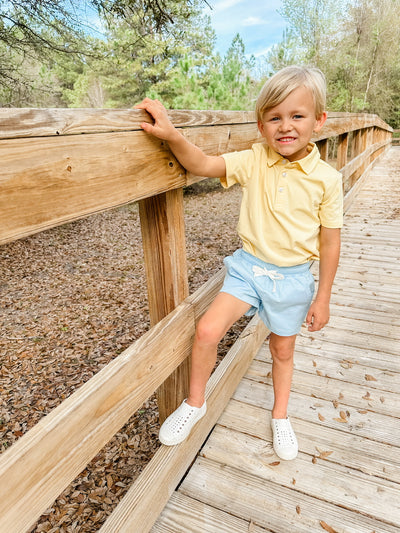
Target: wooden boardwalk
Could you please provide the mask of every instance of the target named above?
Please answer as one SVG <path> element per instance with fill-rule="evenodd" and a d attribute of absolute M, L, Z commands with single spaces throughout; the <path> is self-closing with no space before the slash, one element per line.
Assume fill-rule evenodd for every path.
<path fill-rule="evenodd" d="M 278 461 L 272 450 L 269 422 L 272 401 L 271 364 L 267 344 L 262 347 L 191 468 L 152 529 L 152 533 L 260 533 L 264 532 L 289 533 L 333 532 L 372 533 L 399 533 L 400 529 L 400 157 L 400 148 L 392 148 L 372 171 L 345 218 L 341 260 L 333 292 L 330 323 L 322 332 L 312 333 L 303 330 L 297 341 L 294 376 L 289 410 L 299 441 L 300 452 L 296 461 Z"/>

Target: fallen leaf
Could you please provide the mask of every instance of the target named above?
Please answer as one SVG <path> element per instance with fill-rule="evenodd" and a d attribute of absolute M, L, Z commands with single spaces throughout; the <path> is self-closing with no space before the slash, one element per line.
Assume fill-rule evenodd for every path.
<path fill-rule="evenodd" d="M 340 411 L 340 418 L 342 418 L 342 419 L 347 421 L 346 413 L 344 411 Z"/>
<path fill-rule="evenodd" d="M 294 478 L 292 478 L 292 485 L 296 485 L 296 479 Z"/>
<path fill-rule="evenodd" d="M 341 423 L 346 423 L 348 422 L 347 419 L 339 418 L 333 418 L 333 420 Z"/>
<path fill-rule="evenodd" d="M 316 449 L 320 455 L 319 456 L 320 459 L 325 459 L 333 453 L 333 451 L 326 451 L 320 450 L 317 446 Z"/>
<path fill-rule="evenodd" d="M 384 403 L 385 402 L 385 398 L 381 396 L 380 399 L 381 403 Z"/>
<path fill-rule="evenodd" d="M 344 397 L 342 393 L 339 393 L 339 398 L 338 396 L 339 400 L 342 400 Z"/>
<path fill-rule="evenodd" d="M 318 417 L 320 421 L 325 421 L 325 417 L 320 413 L 318 413 Z"/>
<path fill-rule="evenodd" d="M 320 524 L 322 528 L 330 533 L 337 533 L 339 532 L 327 524 L 323 521 L 320 521 Z"/>
<path fill-rule="evenodd" d="M 377 381 L 377 380 L 374 376 L 367 374 L 365 374 L 365 379 L 368 381 Z"/>
<path fill-rule="evenodd" d="M 296 508 L 296 513 L 299 514 L 301 513 L 301 509 L 299 505 L 297 505 Z"/>
<path fill-rule="evenodd" d="M 369 412 L 367 410 L 363 410 L 359 409 L 358 411 L 357 409 L 358 413 L 362 414 L 366 414 Z"/>
<path fill-rule="evenodd" d="M 333 400 L 332 402 L 335 408 L 337 409 L 339 405 L 339 404 L 338 400 Z"/>
<path fill-rule="evenodd" d="M 348 360 L 342 360 L 341 362 L 340 360 L 340 364 L 343 368 L 348 369 L 353 367 L 354 363 L 352 361 Z"/>
<path fill-rule="evenodd" d="M 280 463 L 280 461 L 276 461 L 268 464 L 270 465 L 268 466 L 278 466 Z"/>

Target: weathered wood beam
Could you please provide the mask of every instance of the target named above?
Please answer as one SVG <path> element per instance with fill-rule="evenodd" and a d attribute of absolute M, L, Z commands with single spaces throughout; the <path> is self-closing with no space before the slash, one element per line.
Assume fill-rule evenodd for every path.
<path fill-rule="evenodd" d="M 148 293 L 148 297 L 151 325 L 154 325 L 175 309 L 189 294 L 187 270 L 185 232 L 184 223 L 183 190 L 180 188 L 140 201 L 139 206 Z M 160 424 L 164 421 L 170 413 L 176 409 L 187 396 L 189 391 L 190 365 L 189 356 L 179 366 L 162 384 L 157 391 Z"/>
<path fill-rule="evenodd" d="M 102 211 L 181 187 L 203 178 L 186 174 L 163 142 L 153 138 L 140 130 L 140 122 L 151 120 L 145 112 L 136 110 L 0 109 L 0 157 L 2 161 L 0 172 L 0 244 Z M 171 118 L 189 139 L 210 154 L 219 154 L 248 148 L 261 139 L 252 112 L 188 111 L 169 111 Z M 321 133 L 312 140 L 319 141 L 350 131 L 376 126 L 390 133 L 391 128 L 375 115 L 333 113 L 329 116 Z M 368 139 L 363 134 L 363 143 Z"/>

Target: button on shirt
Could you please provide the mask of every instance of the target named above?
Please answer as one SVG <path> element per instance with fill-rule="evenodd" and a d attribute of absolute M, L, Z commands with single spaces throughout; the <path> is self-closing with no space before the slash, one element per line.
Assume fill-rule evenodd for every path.
<path fill-rule="evenodd" d="M 342 175 L 321 159 L 316 144 L 309 143 L 309 154 L 299 161 L 291 162 L 285 159 L 264 143 L 255 143 L 251 149 L 222 155 L 226 163 L 226 177 L 221 179 L 222 186 L 229 187 L 237 182 L 241 185 L 243 194 L 238 227 L 238 232 L 243 244 L 243 249 L 266 262 L 281 266 L 292 266 L 319 258 L 319 237 L 321 225 L 328 228 L 341 228 L 343 223 Z"/>

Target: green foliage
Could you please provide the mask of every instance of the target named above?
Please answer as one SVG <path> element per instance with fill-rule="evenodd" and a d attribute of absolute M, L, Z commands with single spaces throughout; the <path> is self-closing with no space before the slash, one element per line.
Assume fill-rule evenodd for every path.
<path fill-rule="evenodd" d="M 400 12 L 398 8 L 398 0 L 283 0 L 281 14 L 290 24 L 289 37 L 284 37 L 283 41 L 272 50 L 269 60 L 274 70 L 289 63 L 294 59 L 298 62 L 318 66 L 326 74 L 328 85 L 328 109 L 335 111 L 366 112 L 376 113 L 393 125 L 399 125 L 400 105 L 399 107 L 400 61 L 398 44 L 400 40 Z"/>
<path fill-rule="evenodd" d="M 39 1 L 26 0 L 0 3 L 0 105 L 51 107 L 131 107 L 145 96 L 161 99 L 168 107 L 180 109 L 252 109 L 262 81 L 284 66 L 297 63 L 319 66 L 328 80 L 328 109 L 335 111 L 371 112 L 378 114 L 396 128 L 400 127 L 400 13 L 397 0 L 282 0 L 281 15 L 290 23 L 280 42 L 274 45 L 255 76 L 255 58 L 247 56 L 242 38 L 237 33 L 224 57 L 214 52 L 215 35 L 204 9 L 207 0 L 87 0 L 79 3 L 75 0 Z M 80 21 L 80 12 L 89 8 L 98 12 L 103 29 L 103 36 L 88 31 Z"/>

